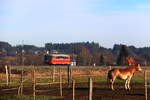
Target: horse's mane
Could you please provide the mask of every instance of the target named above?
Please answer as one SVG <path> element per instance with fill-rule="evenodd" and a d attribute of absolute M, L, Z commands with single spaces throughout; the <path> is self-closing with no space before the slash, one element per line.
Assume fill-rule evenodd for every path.
<path fill-rule="evenodd" d="M 129 57 L 128 56 L 127 61 L 130 67 L 131 66 L 139 66 L 141 64 L 137 63 L 137 62 L 133 57 Z"/>

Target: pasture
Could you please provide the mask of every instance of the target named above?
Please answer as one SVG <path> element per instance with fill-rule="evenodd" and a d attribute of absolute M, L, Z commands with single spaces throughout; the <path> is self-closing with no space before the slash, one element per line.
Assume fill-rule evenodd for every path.
<path fill-rule="evenodd" d="M 109 69 L 109 67 L 108 66 L 100 67 L 88 67 L 86 66 L 72 67 L 72 72 L 70 85 L 68 87 L 68 79 L 67 77 L 68 75 L 66 66 L 37 66 L 33 69 L 35 69 L 35 81 L 36 79 L 35 92 L 35 99 L 38 100 L 72 100 L 73 96 L 72 91 L 73 93 L 72 84 L 72 80 L 75 80 L 75 100 L 88 100 L 89 88 L 89 78 L 92 78 L 93 82 L 93 91 L 92 100 L 134 100 L 132 99 L 140 100 L 144 100 L 145 98 L 144 77 L 144 72 L 136 72 L 133 77 L 131 81 L 131 91 L 126 91 L 124 88 L 124 81 L 122 80 L 116 80 L 114 85 L 115 91 L 112 91 L 109 86 L 108 88 L 107 81 L 107 73 Z M 8 85 L 6 83 L 6 78 L 5 71 L 1 72 L 0 75 L 0 100 L 21 100 L 19 99 L 26 100 L 34 100 L 33 95 L 33 82 L 32 73 L 33 67 L 31 66 L 12 66 L 11 69 L 11 77 L 10 81 Z M 23 77 L 22 75 L 23 83 L 23 91 L 21 95 L 18 92 L 21 82 L 21 71 L 23 68 Z M 148 83 L 150 83 L 150 78 L 149 69 L 148 67 L 144 67 L 143 69 L 148 71 Z M 60 86 L 62 83 L 62 94 L 61 96 L 60 90 Z M 62 79 L 60 85 L 60 76 L 61 74 Z M 150 99 L 150 95 L 148 95 L 148 99 Z M 150 91 L 149 87 L 147 91 Z M 122 67 L 124 66 L 119 66 Z"/>

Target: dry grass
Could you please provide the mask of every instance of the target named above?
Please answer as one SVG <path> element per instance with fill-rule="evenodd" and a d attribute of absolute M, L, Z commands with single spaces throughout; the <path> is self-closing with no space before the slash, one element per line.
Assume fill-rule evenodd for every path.
<path fill-rule="evenodd" d="M 94 68 L 90 67 L 73 67 L 72 70 L 72 75 L 75 76 L 89 75 L 94 76 L 102 76 L 102 77 L 107 75 L 107 71 L 109 70 L 109 67 L 105 66 L 106 67 L 92 67 Z M 34 69 L 36 69 L 35 73 L 36 77 L 51 77 L 53 72 L 53 67 L 51 66 L 39 66 Z M 60 75 L 67 76 L 67 67 L 58 66 L 58 68 L 56 65 L 55 71 L 56 75 L 59 75 L 60 72 L 62 74 Z M 24 77 L 31 78 L 32 66 L 24 66 L 24 71 L 25 69 L 26 74 L 24 74 Z M 16 78 L 20 78 L 20 74 L 11 74 L 11 77 Z M 21 67 L 19 66 L 11 68 L 14 70 L 21 70 Z M 5 78 L 5 73 L 0 73 L 0 78 Z M 140 73 L 136 73 L 136 76 L 141 76 L 145 74 L 141 73 L 143 74 Z M 150 73 L 150 69 L 148 69 L 146 68 L 148 73 Z"/>

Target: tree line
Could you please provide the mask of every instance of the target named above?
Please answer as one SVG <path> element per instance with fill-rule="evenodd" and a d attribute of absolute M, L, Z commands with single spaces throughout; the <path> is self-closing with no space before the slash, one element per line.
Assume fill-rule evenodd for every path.
<path fill-rule="evenodd" d="M 45 47 L 39 47 L 32 45 L 21 45 L 13 46 L 6 42 L 0 42 L 0 60 L 2 63 L 3 58 L 10 57 L 12 57 L 16 60 L 12 61 L 13 63 L 14 64 L 22 64 L 22 62 L 27 65 L 31 64 L 35 64 L 40 65 L 44 64 L 43 58 L 46 53 L 46 51 L 50 51 L 55 50 L 59 52 L 59 53 L 63 53 L 71 55 L 72 60 L 76 61 L 77 63 L 77 65 L 84 65 L 82 66 L 88 65 L 90 66 L 94 64 L 97 65 L 127 65 L 127 61 L 126 58 L 129 57 L 133 57 L 136 61 L 138 63 L 145 65 L 149 65 L 150 63 L 150 47 L 137 48 L 134 46 L 128 46 L 121 44 L 115 44 L 113 48 L 106 48 L 102 46 L 99 45 L 99 43 L 93 42 L 87 42 L 69 43 L 47 43 L 46 42 Z M 22 54 L 25 57 L 23 58 L 22 59 Z"/>

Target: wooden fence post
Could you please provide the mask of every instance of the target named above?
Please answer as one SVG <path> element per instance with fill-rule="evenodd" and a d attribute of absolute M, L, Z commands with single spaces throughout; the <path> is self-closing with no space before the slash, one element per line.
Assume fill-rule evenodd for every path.
<path fill-rule="evenodd" d="M 33 100 L 37 100 L 35 98 L 35 92 L 36 92 L 35 88 L 36 84 L 35 75 L 35 66 L 33 66 L 32 73 L 33 85 Z"/>
<path fill-rule="evenodd" d="M 8 66 L 6 64 L 5 66 L 6 78 L 6 84 L 8 87 L 8 81 L 9 83 L 8 78 Z"/>
<path fill-rule="evenodd" d="M 60 80 L 59 78 L 60 82 L 60 96 L 64 95 L 62 93 L 62 75 L 60 73 Z"/>
<path fill-rule="evenodd" d="M 73 80 L 73 100 L 75 100 L 75 80 Z"/>
<path fill-rule="evenodd" d="M 22 97 L 23 91 L 23 65 L 21 68 L 21 78 L 20 91 Z"/>
<path fill-rule="evenodd" d="M 92 94 L 93 90 L 93 85 L 92 78 L 89 78 L 89 100 L 92 100 L 92 96 L 93 92 Z"/>
<path fill-rule="evenodd" d="M 52 79 L 54 83 L 55 81 L 55 64 L 53 67 L 53 72 Z"/>
<path fill-rule="evenodd" d="M 8 80 L 10 86 L 11 83 L 11 66 L 8 66 Z"/>
<path fill-rule="evenodd" d="M 67 74 L 68 82 L 68 87 L 70 87 L 70 83 L 72 78 L 72 69 L 70 65 L 67 65 L 67 72 L 68 76 Z"/>
<path fill-rule="evenodd" d="M 147 100 L 148 99 L 147 94 L 147 73 L 145 69 L 144 73 L 145 85 L 145 100 Z"/>
<path fill-rule="evenodd" d="M 21 80 L 19 88 L 18 89 L 18 97 L 19 95 L 22 96 L 23 94 L 23 65 L 21 68 L 21 78 L 20 82 Z"/>
<path fill-rule="evenodd" d="M 20 94 L 20 85 L 18 88 L 18 97 Z"/>

